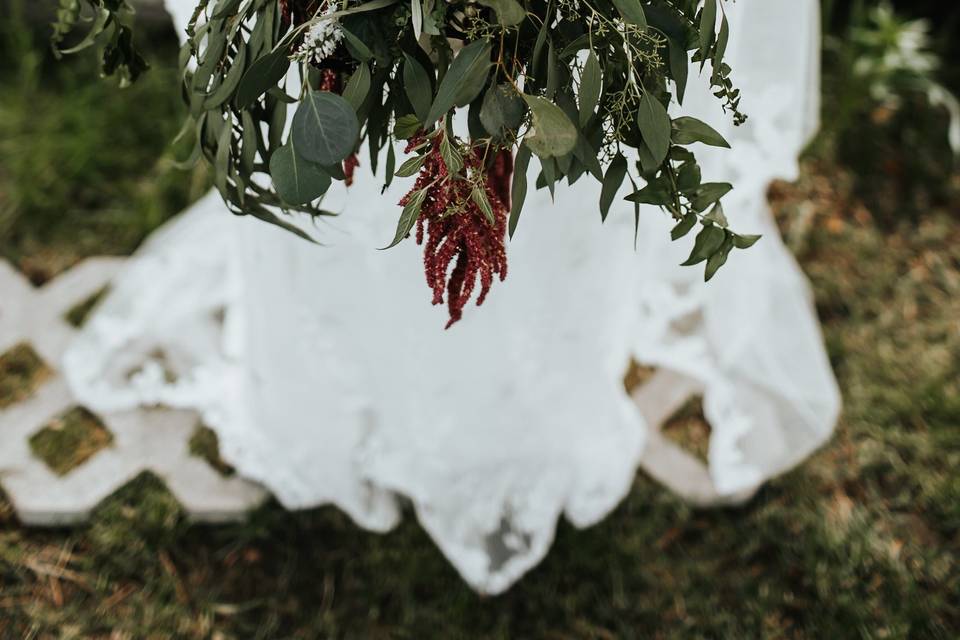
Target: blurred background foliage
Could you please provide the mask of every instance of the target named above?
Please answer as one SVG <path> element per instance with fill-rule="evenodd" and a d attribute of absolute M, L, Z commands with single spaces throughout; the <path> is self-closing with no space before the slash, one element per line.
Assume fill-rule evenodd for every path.
<path fill-rule="evenodd" d="M 772 483 L 742 509 L 692 510 L 641 473 L 629 498 L 604 523 L 582 532 L 563 524 L 547 560 L 503 598 L 481 599 L 467 589 L 411 517 L 386 537 L 364 532 L 333 508 L 291 514 L 271 503 L 242 524 L 217 527 L 192 526 L 158 478 L 142 476 L 101 505 L 88 527 L 48 531 L 23 529 L 0 495 L 0 639 L 13 638 L 564 638 L 960 638 L 960 248 L 960 183 L 955 149 L 951 148 L 949 91 L 960 92 L 960 4 L 941 0 L 855 1 L 825 0 L 823 129 L 806 154 L 799 182 L 773 184 L 770 198 L 785 238 L 810 277 L 828 348 L 846 402 L 834 441 L 801 467 Z M 128 253 L 153 229 L 207 189 L 203 170 L 177 170 L 170 142 L 180 127 L 182 112 L 176 78 L 176 38 L 169 24 L 147 18 L 157 12 L 142 10 L 138 34 L 153 68 L 134 87 L 120 91 L 111 80 L 97 81 L 95 56 L 75 56 L 56 64 L 49 53 L 42 11 L 54 5 L 34 0 L 0 0 L 0 253 L 39 284 L 87 254 Z M 208 433 L 196 452 L 217 462 L 215 437 Z"/>

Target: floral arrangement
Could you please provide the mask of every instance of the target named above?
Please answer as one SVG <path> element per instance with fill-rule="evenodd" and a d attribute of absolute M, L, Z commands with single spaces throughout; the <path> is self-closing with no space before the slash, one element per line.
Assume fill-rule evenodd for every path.
<path fill-rule="evenodd" d="M 691 67 L 706 70 L 714 94 L 737 124 L 745 120 L 724 57 L 730 31 L 721 0 L 199 0 L 181 56 L 184 92 L 191 116 L 185 131 L 196 134 L 195 158 L 203 157 L 213 166 L 216 186 L 233 212 L 257 217 L 308 238 L 306 232 L 283 217 L 289 211 L 323 216 L 322 198 L 335 180 L 351 184 L 361 148 L 367 148 L 370 170 L 382 169 L 386 186 L 396 179 L 415 178 L 403 200 L 392 247 L 412 234 L 424 248 L 425 275 L 436 305 L 446 302 L 452 325 L 478 286 L 477 303 L 483 302 L 494 280 L 507 277 L 505 242 L 517 229 L 527 189 L 527 168 L 535 155 L 541 168 L 535 187 L 556 190 L 558 182 L 592 178 L 603 184 L 597 209 L 604 220 L 623 182 L 630 181 L 636 216 L 642 203 L 660 206 L 675 219 L 674 240 L 700 227 L 688 265 L 706 263 L 706 279 L 712 277 L 734 248 L 748 248 L 758 239 L 729 230 L 720 202 L 732 185 L 704 181 L 690 144 L 729 145 L 712 127 L 694 118 L 667 114 L 672 101 L 682 105 Z M 61 0 L 67 9 L 90 3 L 98 17 L 85 45 L 106 29 L 113 47 L 104 54 L 104 70 L 134 77 L 144 66 L 119 15 L 126 7 L 124 0 Z M 55 30 L 60 41 L 76 17 L 64 8 Z M 466 111 L 466 131 L 455 131 L 453 114 Z M 398 160 L 394 144 L 405 140 L 405 156 Z M 288 108 L 297 105 L 288 125 Z"/>

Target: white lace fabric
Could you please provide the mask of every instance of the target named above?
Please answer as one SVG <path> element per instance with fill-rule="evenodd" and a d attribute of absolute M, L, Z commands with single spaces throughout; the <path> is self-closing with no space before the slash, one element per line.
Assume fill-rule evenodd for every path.
<path fill-rule="evenodd" d="M 560 514 L 582 528 L 603 519 L 628 493 L 639 464 L 682 494 L 686 479 L 650 455 L 656 434 L 622 386 L 631 357 L 680 376 L 703 391 L 705 413 L 712 427 L 708 469 L 712 501 L 734 500 L 799 462 L 831 434 L 840 402 L 802 274 L 779 240 L 763 195 L 770 179 L 796 175 L 796 156 L 815 125 L 817 10 L 812 0 L 740 0 L 728 6 L 734 37 L 729 54 L 751 118 L 746 127 L 724 129 L 735 150 L 715 152 L 700 148 L 705 178 L 736 183 L 725 205 L 733 227 L 744 233 L 763 232 L 765 238 L 750 250 L 736 252 L 714 281 L 704 286 L 700 269 L 680 268 L 693 239 L 671 244 L 664 214 L 650 208 L 641 213 L 639 249 L 633 250 L 633 206 L 621 202 L 601 226 L 598 211 L 599 186 L 585 180 L 559 190 L 554 204 L 546 191 L 531 192 L 510 251 L 510 273 L 479 309 L 468 305 L 463 321 L 444 332 L 445 308 L 431 307 L 419 248 L 410 240 L 389 251 L 376 251 L 391 238 L 403 185 L 397 183 L 382 197 L 377 179 L 360 170 L 356 186 L 333 193 L 325 205 L 344 214 L 314 229 L 326 245 L 319 248 L 254 220 L 236 219 L 212 193 L 155 235 L 113 285 L 65 357 L 65 371 L 81 401 L 102 412 L 156 404 L 196 409 L 220 437 L 222 456 L 243 474 L 264 484 L 290 509 L 335 503 L 363 527 L 385 532 L 399 521 L 398 494 L 410 499 L 423 526 L 467 581 L 480 592 L 500 593 L 546 555 Z M 719 128 L 729 118 L 712 108 L 713 97 L 692 88 L 686 104 Z M 176 0 L 171 8 L 176 17 L 190 16 L 193 0 Z M 786 22 L 797 30 L 788 37 L 771 27 Z"/>

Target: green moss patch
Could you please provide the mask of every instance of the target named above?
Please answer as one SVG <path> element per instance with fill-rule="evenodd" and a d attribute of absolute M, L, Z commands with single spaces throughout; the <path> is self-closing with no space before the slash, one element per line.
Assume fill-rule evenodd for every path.
<path fill-rule="evenodd" d="M 36 352 L 27 343 L 22 343 L 15 346 L 0 356 L 0 410 L 28 398 L 52 373 Z"/>
<path fill-rule="evenodd" d="M 113 436 L 92 413 L 78 406 L 50 422 L 30 438 L 30 446 L 35 456 L 42 460 L 58 475 L 65 475 L 91 458 L 98 452 L 112 443 Z"/>
<path fill-rule="evenodd" d="M 73 327 L 81 328 L 85 323 L 89 315 L 93 309 L 105 296 L 109 291 L 109 286 L 105 286 L 67 311 L 64 317 Z"/>
<path fill-rule="evenodd" d="M 198 424 L 189 441 L 189 451 L 192 456 L 198 457 L 204 460 L 219 473 L 223 476 L 228 477 L 235 474 L 235 469 L 224 461 L 220 455 L 218 437 L 212 429 L 202 424 Z"/>

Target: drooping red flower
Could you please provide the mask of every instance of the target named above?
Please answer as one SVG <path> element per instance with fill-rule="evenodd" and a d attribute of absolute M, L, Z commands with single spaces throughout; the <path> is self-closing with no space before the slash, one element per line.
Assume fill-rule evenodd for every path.
<path fill-rule="evenodd" d="M 451 176 L 440 152 L 441 135 L 433 139 L 414 187 L 399 203 L 404 207 L 417 191 L 427 189 L 417 222 L 416 241 L 424 247 L 424 264 L 426 280 L 433 292 L 433 304 L 443 304 L 445 296 L 449 314 L 448 328 L 461 319 L 464 309 L 479 281 L 480 291 L 477 297 L 477 305 L 483 305 L 496 275 L 502 282 L 508 273 L 505 240 L 508 211 L 502 188 L 503 174 L 513 162 L 508 151 L 495 154 L 490 167 L 483 166 L 484 160 L 478 148 L 471 148 L 463 157 L 466 174 Z M 466 176 L 483 176 L 481 186 L 492 208 L 493 222 L 488 219 L 471 195 L 475 185 Z M 418 137 L 411 141 L 408 152 L 421 143 L 424 138 Z"/>

